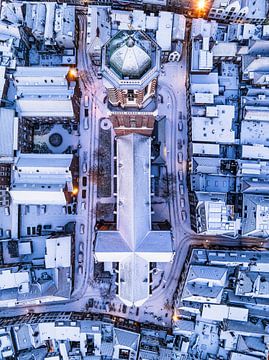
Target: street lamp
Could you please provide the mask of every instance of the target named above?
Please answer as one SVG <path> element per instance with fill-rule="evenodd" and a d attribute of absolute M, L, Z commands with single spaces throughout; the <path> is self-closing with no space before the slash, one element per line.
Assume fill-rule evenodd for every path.
<path fill-rule="evenodd" d="M 76 187 L 75 186 L 72 192 L 72 195 L 76 196 L 78 193 L 78 188 Z"/>
<path fill-rule="evenodd" d="M 204 14 L 205 4 L 205 0 L 198 0 L 197 5 L 198 15 L 199 17 Z"/>
<path fill-rule="evenodd" d="M 78 74 L 77 69 L 75 68 L 70 68 L 68 72 L 68 76 L 70 79 L 71 80 L 75 80 L 77 78 Z"/>
<path fill-rule="evenodd" d="M 198 0 L 197 7 L 198 10 L 200 11 L 204 9 L 205 5 L 205 0 Z"/>

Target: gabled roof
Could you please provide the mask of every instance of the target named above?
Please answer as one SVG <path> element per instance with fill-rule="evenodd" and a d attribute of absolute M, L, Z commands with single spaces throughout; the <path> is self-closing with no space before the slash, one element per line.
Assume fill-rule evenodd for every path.
<path fill-rule="evenodd" d="M 117 231 L 102 231 L 98 232 L 96 239 L 95 253 L 98 261 L 114 261 L 119 262 L 119 297 L 128 305 L 135 303 L 138 307 L 149 297 L 149 262 L 167 262 L 171 260 L 172 256 L 172 248 L 171 233 L 168 231 L 151 231 L 151 190 L 150 181 L 151 143 L 150 138 L 137 134 L 128 134 L 130 135 L 120 137 L 117 141 Z"/>
<path fill-rule="evenodd" d="M 139 334 L 131 332 L 126 330 L 123 330 L 116 328 L 113 329 L 114 333 L 114 338 L 115 344 L 124 346 L 132 349 L 136 351 L 137 351 L 138 344 L 139 338 Z"/>

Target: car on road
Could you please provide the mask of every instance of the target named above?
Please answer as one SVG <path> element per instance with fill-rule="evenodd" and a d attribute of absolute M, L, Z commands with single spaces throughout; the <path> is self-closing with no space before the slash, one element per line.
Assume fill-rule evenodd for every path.
<path fill-rule="evenodd" d="M 82 198 L 85 199 L 86 197 L 86 190 L 84 190 L 86 189 L 82 190 Z"/>
<path fill-rule="evenodd" d="M 78 263 L 81 264 L 83 263 L 84 257 L 83 252 L 79 252 L 78 257 Z"/>
<path fill-rule="evenodd" d="M 183 161 L 183 154 L 180 150 L 180 152 L 178 152 L 178 163 L 182 163 Z"/>
<path fill-rule="evenodd" d="M 186 211 L 184 210 L 181 211 L 181 216 L 183 221 L 186 221 L 187 217 Z"/>
<path fill-rule="evenodd" d="M 84 266 L 80 265 L 78 267 L 78 272 L 81 276 L 83 273 L 83 267 Z"/>
<path fill-rule="evenodd" d="M 186 199 L 182 198 L 180 200 L 180 205 L 183 209 L 185 206 L 185 200 Z"/>
<path fill-rule="evenodd" d="M 84 97 L 84 107 L 86 107 L 86 109 L 89 105 L 89 97 L 90 96 L 86 95 Z"/>
<path fill-rule="evenodd" d="M 84 187 L 87 186 L 87 177 L 85 176 L 83 176 L 82 180 L 82 184 Z"/>
<path fill-rule="evenodd" d="M 40 214 L 43 215 L 46 213 L 46 205 L 40 205 Z"/>
<path fill-rule="evenodd" d="M 81 210 L 86 210 L 86 203 L 87 202 L 83 201 L 81 203 Z"/>
<path fill-rule="evenodd" d="M 180 193 L 182 195 L 184 195 L 184 187 L 181 183 L 179 187 Z"/>
<path fill-rule="evenodd" d="M 38 224 L 37 227 L 37 235 L 41 236 L 42 229 L 42 225 L 40 224 Z"/>
<path fill-rule="evenodd" d="M 89 128 L 89 118 L 88 117 L 89 116 L 85 117 L 84 116 L 83 125 L 84 130 L 88 130 Z"/>
<path fill-rule="evenodd" d="M 178 150 L 182 149 L 182 139 L 178 139 L 177 146 L 178 144 Z"/>
<path fill-rule="evenodd" d="M 178 123 L 178 130 L 181 131 L 183 130 L 183 123 L 184 122 L 180 121 Z"/>
<path fill-rule="evenodd" d="M 85 161 L 83 161 L 82 165 L 82 169 L 85 174 L 87 171 L 87 162 Z"/>
<path fill-rule="evenodd" d="M 84 234 L 85 229 L 85 225 L 83 224 L 81 224 L 80 227 L 80 234 Z"/>
<path fill-rule="evenodd" d="M 98 71 L 97 74 L 97 79 L 102 79 L 102 72 Z"/>
<path fill-rule="evenodd" d="M 183 172 L 184 171 L 180 170 L 178 172 L 178 178 L 181 183 L 183 180 Z"/>

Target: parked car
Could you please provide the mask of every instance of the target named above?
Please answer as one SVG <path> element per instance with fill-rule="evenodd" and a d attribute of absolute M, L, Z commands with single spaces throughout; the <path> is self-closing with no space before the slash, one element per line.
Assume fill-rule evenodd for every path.
<path fill-rule="evenodd" d="M 41 235 L 42 229 L 42 225 L 40 224 L 38 224 L 37 227 L 37 233 L 40 237 Z"/>
<path fill-rule="evenodd" d="M 9 229 L 5 231 L 5 234 L 7 238 L 11 238 L 11 230 Z"/>
<path fill-rule="evenodd" d="M 83 252 L 84 248 L 84 243 L 81 241 L 79 244 L 79 251 L 82 252 Z"/>
<path fill-rule="evenodd" d="M 182 147 L 182 139 L 178 139 L 177 146 L 178 144 L 178 149 L 179 151 Z"/>
<path fill-rule="evenodd" d="M 82 198 L 85 199 L 86 197 L 86 190 L 84 190 L 86 189 L 82 190 Z"/>
<path fill-rule="evenodd" d="M 0 228 L 0 237 L 3 237 L 3 228 Z"/>
<path fill-rule="evenodd" d="M 45 224 L 43 227 L 44 230 L 51 230 L 52 229 L 52 225 L 50 224 Z"/>
<path fill-rule="evenodd" d="M 84 266 L 80 265 L 78 267 L 78 272 L 81 276 L 83 273 L 83 267 Z"/>
<path fill-rule="evenodd" d="M 9 216 L 10 214 L 10 210 L 8 206 L 7 205 L 4 209 L 4 212 L 6 216 Z"/>
<path fill-rule="evenodd" d="M 97 79 L 102 79 L 102 72 L 98 71 L 97 74 Z"/>
<path fill-rule="evenodd" d="M 181 183 L 183 180 L 183 172 L 184 171 L 180 170 L 178 172 L 178 178 Z"/>
<path fill-rule="evenodd" d="M 46 205 L 40 205 L 40 214 L 43 215 L 46 213 Z"/>
<path fill-rule="evenodd" d="M 81 224 L 80 227 L 80 234 L 84 234 L 85 229 L 85 225 L 83 224 Z"/>
<path fill-rule="evenodd" d="M 182 220 L 185 221 L 186 221 L 187 215 L 185 210 L 182 210 L 181 212 Z"/>
<path fill-rule="evenodd" d="M 180 200 L 180 205 L 183 209 L 185 206 L 185 200 L 186 199 L 182 198 Z"/>
<path fill-rule="evenodd" d="M 183 153 L 182 152 L 178 152 L 178 163 L 182 163 L 183 161 Z"/>
<path fill-rule="evenodd" d="M 89 120 L 88 116 L 85 116 L 83 122 L 83 124 L 84 130 L 88 130 L 89 128 Z"/>
<path fill-rule="evenodd" d="M 83 176 L 82 180 L 82 184 L 84 187 L 87 186 L 87 177 L 85 176 Z"/>
<path fill-rule="evenodd" d="M 180 121 L 178 123 L 178 130 L 181 131 L 183 130 L 183 123 L 184 122 Z"/>
<path fill-rule="evenodd" d="M 66 206 L 62 206 L 62 213 L 65 214 L 67 213 Z"/>
<path fill-rule="evenodd" d="M 182 184 L 181 183 L 179 187 L 180 191 L 180 194 L 183 195 L 184 195 L 184 188 Z"/>
<path fill-rule="evenodd" d="M 79 252 L 78 257 L 78 263 L 81 264 L 83 263 L 84 257 L 83 252 Z"/>
<path fill-rule="evenodd" d="M 86 109 L 89 105 L 89 97 L 90 96 L 86 95 L 84 97 L 84 107 L 86 107 Z"/>
<path fill-rule="evenodd" d="M 82 169 L 85 174 L 87 171 L 87 162 L 85 161 L 83 161 L 82 165 Z"/>
<path fill-rule="evenodd" d="M 86 203 L 87 202 L 83 201 L 81 203 L 81 210 L 86 210 Z"/>

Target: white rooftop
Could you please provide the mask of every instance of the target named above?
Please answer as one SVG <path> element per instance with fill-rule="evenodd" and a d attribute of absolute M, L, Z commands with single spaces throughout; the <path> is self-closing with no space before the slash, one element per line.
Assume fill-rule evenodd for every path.
<path fill-rule="evenodd" d="M 239 307 L 234 307 L 225 305 L 217 304 L 204 304 L 202 310 L 202 314 L 201 316 L 206 319 L 217 321 L 223 321 L 223 319 L 227 319 L 246 322 L 247 320 L 248 322 L 248 309 L 246 309 Z"/>
<path fill-rule="evenodd" d="M 105 262 L 110 262 L 114 261 L 119 262 L 119 296 L 127 305 L 135 304 L 139 306 L 149 297 L 149 262 L 167 262 L 171 260 L 172 252 L 172 248 L 171 235 L 169 231 L 151 231 L 151 191 L 150 187 L 151 147 L 151 143 L 150 138 L 136 134 L 129 135 L 120 137 L 117 141 L 117 231 L 99 231 L 96 240 L 95 254 L 98 261 Z"/>
<path fill-rule="evenodd" d="M 269 147 L 267 147 L 263 145 L 255 144 L 257 145 L 242 145 L 242 158 L 256 159 L 269 160 Z"/>
<path fill-rule="evenodd" d="M 15 203 L 32 204 L 54 204 L 65 205 L 66 201 L 64 193 L 65 188 L 69 191 L 73 191 L 72 180 L 72 175 L 70 169 L 71 163 L 73 158 L 72 154 L 32 154 L 20 154 L 15 161 L 15 166 L 10 194 Z"/>
<path fill-rule="evenodd" d="M 14 150 L 17 149 L 17 143 L 18 123 L 18 119 L 14 117 L 15 113 L 13 109 L 10 109 L 0 108 L 0 129 L 1 127 L 0 136 L 0 159 L 3 158 L 8 158 L 12 159 L 14 154 Z"/>
<path fill-rule="evenodd" d="M 230 143 L 234 143 L 235 139 L 235 133 L 233 129 L 233 122 L 235 114 L 234 106 L 230 105 L 218 105 L 214 107 L 207 107 L 207 117 L 192 117 L 192 141 L 196 142 Z"/>
<path fill-rule="evenodd" d="M 66 236 L 64 237 L 52 238 L 47 238 L 46 241 L 45 267 L 48 268 L 71 267 L 71 236 Z"/>

